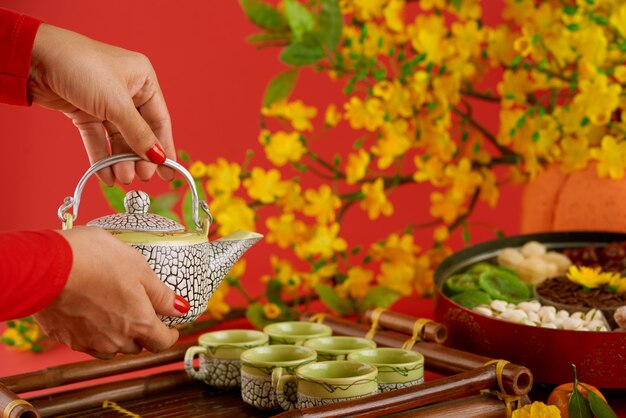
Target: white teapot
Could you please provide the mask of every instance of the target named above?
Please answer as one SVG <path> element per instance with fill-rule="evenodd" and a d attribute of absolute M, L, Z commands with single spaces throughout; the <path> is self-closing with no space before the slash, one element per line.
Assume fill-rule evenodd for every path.
<path fill-rule="evenodd" d="M 192 192 L 193 218 L 196 229 L 188 230 L 182 225 L 168 218 L 148 212 L 150 201 L 149 195 L 141 191 L 128 191 L 123 202 L 127 212 L 101 217 L 88 222 L 87 226 L 97 226 L 106 230 L 119 239 L 140 251 L 160 279 L 169 287 L 189 302 L 191 307 L 188 313 L 180 317 L 161 317 L 162 321 L 169 326 L 179 325 L 193 321 L 205 311 L 209 299 L 235 263 L 248 249 L 262 238 L 261 234 L 245 231 L 238 231 L 212 242 L 208 242 L 208 233 L 212 218 L 206 202 L 199 201 L 194 179 L 184 167 L 168 158 L 163 165 L 174 169 L 183 175 Z M 121 154 L 106 158 L 91 166 L 78 183 L 73 197 L 67 197 L 57 211 L 65 229 L 70 229 L 77 217 L 82 191 L 88 178 L 101 169 L 123 161 L 141 161 L 140 157 L 133 154 Z M 206 216 L 199 220 L 199 206 Z M 73 207 L 73 214 L 67 211 Z"/>

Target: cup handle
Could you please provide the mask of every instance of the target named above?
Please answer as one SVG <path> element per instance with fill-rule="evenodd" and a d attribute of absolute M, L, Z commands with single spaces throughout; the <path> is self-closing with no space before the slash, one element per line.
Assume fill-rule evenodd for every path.
<path fill-rule="evenodd" d="M 184 367 L 187 374 L 191 377 L 198 380 L 205 380 L 208 374 L 206 369 L 194 369 L 193 362 L 195 357 L 201 355 L 207 355 L 208 350 L 204 347 L 198 346 L 192 346 L 186 350 L 184 358 Z"/>
<path fill-rule="evenodd" d="M 278 367 L 273 370 L 272 375 L 272 387 L 274 388 L 276 395 L 276 400 L 279 406 L 285 410 L 295 409 L 296 405 L 285 395 L 284 390 L 286 384 L 291 382 L 295 383 L 297 380 L 295 375 L 287 374 L 283 374 L 284 370 L 282 367 Z"/>

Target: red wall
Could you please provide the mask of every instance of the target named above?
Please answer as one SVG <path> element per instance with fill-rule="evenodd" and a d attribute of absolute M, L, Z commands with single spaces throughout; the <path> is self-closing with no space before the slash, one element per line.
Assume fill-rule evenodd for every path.
<path fill-rule="evenodd" d="M 194 157 L 210 163 L 220 156 L 241 162 L 247 148 L 254 148 L 263 165 L 267 167 L 258 144 L 259 108 L 265 85 L 272 76 L 285 68 L 278 60 L 276 50 L 259 51 L 244 42 L 245 37 L 256 31 L 242 13 L 236 0 L 187 1 L 145 0 L 67 0 L 54 2 L 42 0 L 0 0 L 0 5 L 40 17 L 47 22 L 73 30 L 102 41 L 142 52 L 152 60 L 166 98 L 173 122 L 176 145 Z M 0 177 L 3 185 L 0 212 L 0 230 L 59 227 L 56 211 L 65 196 L 72 194 L 76 183 L 89 165 L 78 132 L 64 115 L 38 107 L 22 108 L 0 105 Z M 424 187 L 416 185 L 392 197 L 397 212 L 393 219 L 383 219 L 372 222 L 355 206 L 346 225 L 349 242 L 366 242 L 385 236 L 380 232 L 396 230 L 408 222 L 420 223 L 428 220 L 429 194 Z M 480 204 L 472 220 L 499 226 L 509 235 L 518 232 L 519 189 L 508 187 L 503 190 L 500 206 L 495 211 Z M 339 88 L 306 71 L 296 91 L 297 96 L 312 104 L 340 103 Z M 83 197 L 78 224 L 110 212 L 95 180 L 89 184 Z M 254 281 L 258 274 L 269 270 L 268 256 L 275 248 L 260 244 L 247 256 L 250 273 L 245 280 Z M 480 108 L 474 114 L 491 128 L 497 125 L 496 108 Z M 473 234 L 474 242 L 494 238 L 491 229 L 476 228 Z M 168 188 L 156 177 L 149 185 L 139 185 L 149 192 L 163 191 Z M 326 141 L 320 145 L 329 156 L 337 152 L 337 142 Z M 487 21 L 498 21 L 497 8 L 488 12 Z M 417 239 L 425 245 L 431 241 L 429 231 Z M 339 148 L 350 146 L 354 139 L 348 138 Z M 265 224 L 259 224 L 259 231 L 264 232 Z"/>

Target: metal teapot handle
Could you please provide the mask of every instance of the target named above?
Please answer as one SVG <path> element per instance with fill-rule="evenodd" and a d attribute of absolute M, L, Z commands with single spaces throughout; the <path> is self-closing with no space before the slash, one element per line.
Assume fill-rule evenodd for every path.
<path fill-rule="evenodd" d="M 63 203 L 59 208 L 57 213 L 59 218 L 63 223 L 64 230 L 72 227 L 73 221 L 77 219 L 81 196 L 84 187 L 88 179 L 95 173 L 102 169 L 121 162 L 130 161 L 142 161 L 143 159 L 137 155 L 133 154 L 118 154 L 103 159 L 97 162 L 90 167 L 80 180 L 74 192 L 74 197 L 69 196 L 65 198 Z M 206 201 L 199 201 L 198 195 L 194 179 L 188 171 L 180 164 L 170 159 L 167 159 L 162 165 L 172 168 L 182 174 L 191 189 L 192 195 L 192 201 L 193 219 L 196 226 L 199 230 L 203 230 L 203 224 L 199 221 L 198 207 L 201 207 L 206 214 L 208 224 L 204 226 L 208 229 L 213 220 Z M 73 213 L 66 212 L 73 207 Z"/>

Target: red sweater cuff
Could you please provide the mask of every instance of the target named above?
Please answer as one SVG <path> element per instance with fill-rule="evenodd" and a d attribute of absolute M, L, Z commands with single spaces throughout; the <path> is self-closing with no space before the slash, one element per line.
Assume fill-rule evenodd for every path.
<path fill-rule="evenodd" d="M 26 106 L 30 104 L 27 92 L 27 83 L 30 70 L 32 51 L 36 34 L 41 22 L 40 20 L 29 16 L 17 13 L 7 9 L 0 8 L 0 56 L 0 102 L 10 104 Z"/>
<path fill-rule="evenodd" d="M 3 290 L 0 294 L 0 320 L 14 319 L 30 315 L 42 309 L 54 300 L 61 292 L 65 286 L 71 270 L 73 258 L 72 250 L 69 244 L 61 234 L 51 230 L 38 231 L 8 232 L 0 234 L 0 286 Z"/>

